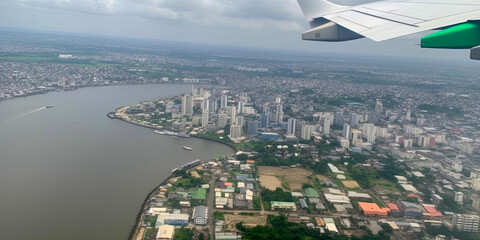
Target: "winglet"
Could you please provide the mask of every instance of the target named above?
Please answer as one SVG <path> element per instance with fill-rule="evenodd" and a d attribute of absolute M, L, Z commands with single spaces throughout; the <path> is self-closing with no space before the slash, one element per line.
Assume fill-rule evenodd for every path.
<path fill-rule="evenodd" d="M 310 19 L 317 18 L 321 17 L 325 15 L 343 10 L 349 7 L 350 6 L 344 6 L 332 3 L 327 0 L 297 0 L 305 16 L 306 17 Z"/>

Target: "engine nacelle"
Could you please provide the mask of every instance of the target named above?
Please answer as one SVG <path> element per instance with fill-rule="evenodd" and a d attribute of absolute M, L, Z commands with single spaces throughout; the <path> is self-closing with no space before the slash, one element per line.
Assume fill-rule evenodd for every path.
<path fill-rule="evenodd" d="M 333 42 L 353 40 L 356 39 L 364 37 L 363 36 L 333 22 L 329 22 L 319 26 L 302 33 L 302 40 L 321 41 L 331 41 Z"/>
<path fill-rule="evenodd" d="M 470 59 L 475 60 L 480 60 L 480 46 L 478 46 L 473 48 L 472 48 L 470 52 Z"/>
<path fill-rule="evenodd" d="M 435 48 L 458 49 L 469 49 L 476 46 L 480 45 L 480 23 L 476 22 L 468 22 L 464 23 L 450 27 L 444 30 L 426 36 L 421 39 L 421 48 Z"/>

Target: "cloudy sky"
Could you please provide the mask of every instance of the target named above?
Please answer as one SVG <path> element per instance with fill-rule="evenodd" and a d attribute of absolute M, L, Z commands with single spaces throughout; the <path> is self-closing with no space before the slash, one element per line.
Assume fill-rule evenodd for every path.
<path fill-rule="evenodd" d="M 157 39 L 190 42 L 202 42 L 246 46 L 288 49 L 293 49 L 345 53 L 345 52 L 389 55 L 396 56 L 416 56 L 438 58 L 468 59 L 469 51 L 433 50 L 421 49 L 416 45 L 423 34 L 410 36 L 378 43 L 365 39 L 340 43 L 309 42 L 300 40 L 300 34 L 309 27 L 296 0 L 4 0 L 0 0 L 0 27 L 4 27 L 107 35 Z M 333 0 L 337 3 L 352 5 L 356 3 L 367 2 L 372 0 Z"/>

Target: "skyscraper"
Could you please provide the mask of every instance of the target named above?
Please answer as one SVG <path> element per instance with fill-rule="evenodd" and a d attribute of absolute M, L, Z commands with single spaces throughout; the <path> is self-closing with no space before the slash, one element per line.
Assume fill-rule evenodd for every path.
<path fill-rule="evenodd" d="M 351 127 L 357 127 L 359 122 L 359 119 L 357 114 L 356 113 L 352 113 L 350 119 L 350 123 Z"/>
<path fill-rule="evenodd" d="M 379 99 L 377 99 L 376 102 L 375 108 L 375 112 L 377 116 L 381 116 L 381 115 L 383 111 L 383 104 L 381 100 Z"/>
<path fill-rule="evenodd" d="M 187 94 L 185 94 L 182 98 L 182 114 L 187 115 L 192 115 L 193 113 L 193 99 L 191 95 Z"/>
<path fill-rule="evenodd" d="M 266 114 L 261 114 L 260 116 L 261 128 L 268 128 L 270 125 L 270 115 L 265 113 Z"/>
<path fill-rule="evenodd" d="M 334 124 L 340 126 L 343 124 L 343 111 L 337 111 L 339 112 L 335 112 L 334 119 Z"/>
<path fill-rule="evenodd" d="M 323 120 L 324 120 L 323 123 L 323 134 L 328 135 L 330 134 L 330 127 L 331 121 L 331 117 L 332 116 L 329 115 L 325 116 Z"/>
<path fill-rule="evenodd" d="M 289 119 L 288 120 L 287 132 L 287 135 L 293 135 L 295 134 L 296 126 L 296 119 L 292 118 L 291 118 Z"/>
<path fill-rule="evenodd" d="M 218 126 L 222 127 L 222 128 L 226 126 L 227 124 L 227 114 L 223 113 L 220 113 L 218 117 Z"/>
<path fill-rule="evenodd" d="M 204 109 L 203 111 L 202 109 L 202 127 L 206 127 L 209 121 L 209 111 L 208 109 Z"/>
<path fill-rule="evenodd" d="M 231 108 L 230 106 L 230 124 L 232 125 L 236 123 L 236 107 L 232 106 Z"/>
<path fill-rule="evenodd" d="M 256 134 L 258 133 L 258 129 L 260 126 L 260 121 L 256 120 L 252 120 L 254 121 L 248 121 L 247 124 L 247 134 L 251 135 Z"/>
<path fill-rule="evenodd" d="M 228 106 L 228 96 L 226 95 L 222 95 L 220 99 L 220 107 L 223 108 Z"/>
<path fill-rule="evenodd" d="M 244 113 L 244 107 L 245 103 L 244 101 L 240 101 L 239 100 L 238 105 L 237 113 L 240 114 Z"/>
<path fill-rule="evenodd" d="M 234 124 L 230 126 L 230 138 L 237 138 L 241 137 L 242 133 L 242 127 L 240 125 L 236 125 Z"/>
<path fill-rule="evenodd" d="M 243 127 L 244 125 L 245 120 L 243 116 L 237 116 L 236 119 L 235 123 L 238 125 L 239 125 Z"/>
<path fill-rule="evenodd" d="M 313 125 L 303 124 L 301 130 L 301 138 L 305 140 L 310 140 L 311 135 L 315 130 L 315 125 Z"/>
<path fill-rule="evenodd" d="M 345 123 L 344 125 L 343 123 L 343 138 L 344 138 L 348 140 L 350 139 L 351 135 L 351 127 L 350 125 Z"/>

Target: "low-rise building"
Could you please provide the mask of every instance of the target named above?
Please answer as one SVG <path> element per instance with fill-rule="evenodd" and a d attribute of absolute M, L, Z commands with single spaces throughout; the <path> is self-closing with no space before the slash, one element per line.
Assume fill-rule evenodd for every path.
<path fill-rule="evenodd" d="M 362 202 L 358 202 L 360 210 L 364 213 L 365 216 L 380 217 L 387 217 L 390 210 L 389 208 L 381 208 L 375 203 Z"/>
<path fill-rule="evenodd" d="M 175 228 L 174 226 L 170 225 L 163 225 L 158 228 L 158 229 L 156 237 L 156 240 L 168 240 L 173 239 Z"/>
<path fill-rule="evenodd" d="M 274 210 L 282 210 L 297 211 L 297 208 L 295 203 L 293 202 L 287 202 L 271 201 L 271 208 Z"/>
<path fill-rule="evenodd" d="M 203 225 L 207 224 L 208 220 L 208 207 L 204 206 L 196 206 L 193 211 L 193 218 L 194 224 L 199 225 Z"/>

